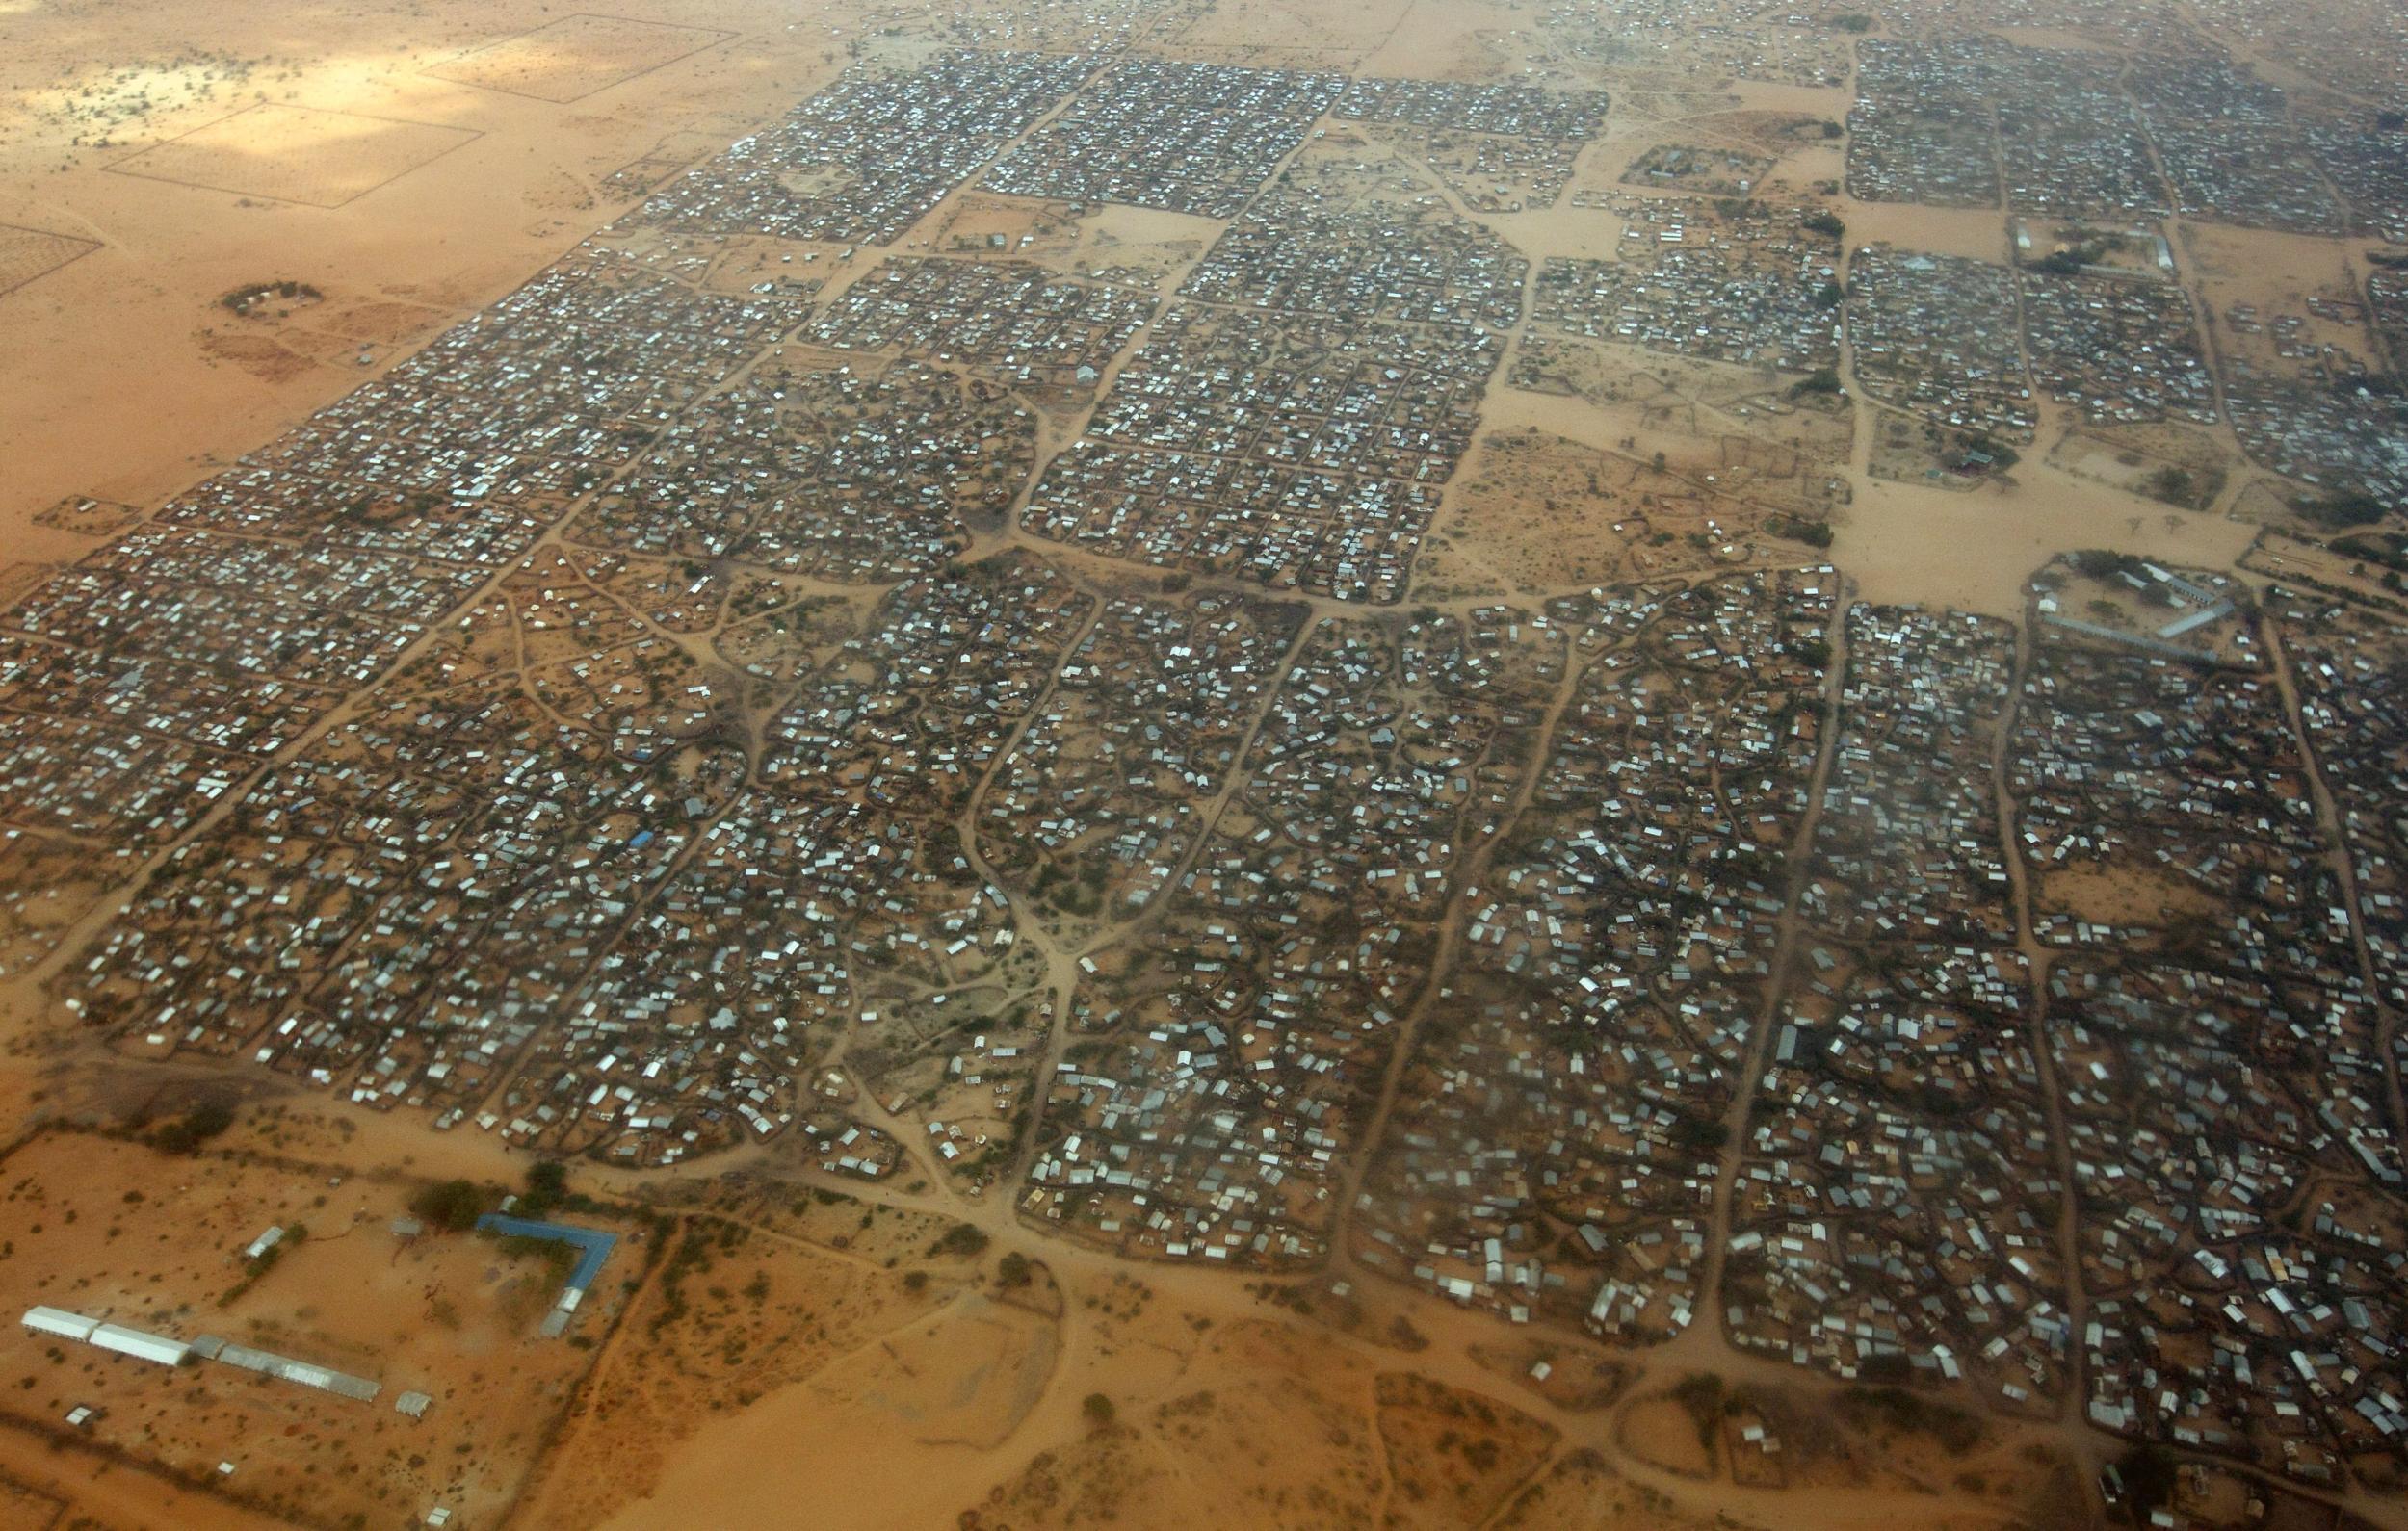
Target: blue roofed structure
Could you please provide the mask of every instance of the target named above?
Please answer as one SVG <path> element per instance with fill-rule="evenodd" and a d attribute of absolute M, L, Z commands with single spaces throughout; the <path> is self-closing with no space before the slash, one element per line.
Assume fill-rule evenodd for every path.
<path fill-rule="evenodd" d="M 476 1227 L 481 1232 L 570 1244 L 581 1250 L 581 1257 L 569 1277 L 559 1306 L 563 1311 L 573 1310 L 609 1258 L 619 1235 L 602 1231 L 490 1213 L 479 1217 Z"/>

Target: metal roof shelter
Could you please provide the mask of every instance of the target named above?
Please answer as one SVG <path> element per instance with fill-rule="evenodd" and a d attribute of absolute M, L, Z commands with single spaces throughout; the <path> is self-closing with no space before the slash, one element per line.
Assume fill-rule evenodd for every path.
<path fill-rule="evenodd" d="M 215 1358 L 222 1362 L 360 1401 L 373 1401 L 380 1391 L 381 1384 L 249 1346 L 229 1342 L 222 1345 Z"/>
<path fill-rule="evenodd" d="M 479 1217 L 476 1228 L 507 1236 L 523 1237 L 572 1244 L 583 1253 L 568 1279 L 562 1297 L 561 1308 L 573 1310 L 605 1263 L 618 1239 L 615 1233 L 554 1223 L 533 1221 L 490 1213 Z"/>
<path fill-rule="evenodd" d="M 181 1363 L 192 1351 L 190 1343 L 112 1323 L 100 1323 L 90 1333 L 89 1341 L 97 1347 L 170 1366 Z"/>
<path fill-rule="evenodd" d="M 38 1305 L 26 1310 L 21 1321 L 25 1327 L 39 1332 L 82 1341 L 89 1340 L 99 1320 L 44 1305 Z"/>

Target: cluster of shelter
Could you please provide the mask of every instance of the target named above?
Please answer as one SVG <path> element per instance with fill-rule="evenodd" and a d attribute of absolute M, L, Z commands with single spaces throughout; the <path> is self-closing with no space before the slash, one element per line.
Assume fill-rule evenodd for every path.
<path fill-rule="evenodd" d="M 1346 319 L 1185 302 L 1167 310 L 1115 381 L 1081 439 L 1049 465 L 1021 517 L 1024 528 L 1043 538 L 1139 561 L 1369 602 L 1398 602 L 1443 485 L 1469 446 L 1481 397 L 1503 349 L 1500 340 L 1473 327 Z"/>
<path fill-rule="evenodd" d="M 812 342 L 841 350 L 888 350 L 982 368 L 1015 385 L 1063 391 L 1087 390 L 1154 313 L 1156 295 L 1059 276 L 1039 267 L 1023 263 L 896 258 L 884 262 L 819 310 L 805 333 Z"/>
<path fill-rule="evenodd" d="M 1078 1233 L 1137 1254 L 1282 1264 L 1318 1258 L 1328 1247 L 1349 1155 L 1360 1150 L 1370 1100 L 1411 1009 L 1426 989 L 1456 874 L 1472 838 L 1499 826 L 1522 763 L 1515 744 L 1537 721 L 1565 661 L 1565 632 L 1543 615 L 1486 606 L 1465 614 L 1323 620 L 1301 635 L 1289 668 L 1265 707 L 1218 814 L 1200 832 L 1155 921 L 1086 958 L 1075 1020 L 1082 1032 L 1050 1078 L 1046 1127 L 1026 1207 Z"/>
<path fill-rule="evenodd" d="M 998 384 L 964 379 L 940 366 L 912 360 L 813 367 L 773 352 L 740 380 L 697 402 L 655 436 L 642 461 L 589 499 L 571 530 L 581 543 L 697 563 L 696 577 L 714 561 L 730 558 L 761 570 L 848 584 L 891 581 L 933 570 L 968 544 L 973 530 L 997 525 L 1034 464 L 1037 431 L 1035 414 Z"/>
<path fill-rule="evenodd" d="M 1722 1300 L 1735 1342 L 1851 1378 L 1921 1374 L 1931 1380 L 1968 1380 L 2004 1405 L 2049 1410 L 2061 1390 L 2070 1329 L 2058 1228 L 2065 1189 L 2052 1153 L 2025 958 L 2017 947 L 1991 765 L 2014 673 L 2014 626 L 1952 612 L 1858 605 L 1847 612 L 1842 718 L 1798 908 L 1801 953 L 1776 1013 L 1749 1120 Z"/>
<path fill-rule="evenodd" d="M 1333 110 L 1334 117 L 1372 124 L 1379 136 L 1425 162 L 1444 177 L 1465 205 L 1477 211 L 1510 213 L 1549 208 L 1558 200 L 1581 152 L 1603 132 L 1609 100 L 1605 90 L 1569 89 L 1545 91 L 1523 85 L 1478 85 L 1448 81 L 1359 79 L 1351 83 Z"/>
<path fill-rule="evenodd" d="M 2174 284 L 2080 272 L 2068 274 L 2027 269 L 2018 272 L 2023 328 L 2033 380 L 2058 402 L 2071 405 L 2093 423 L 2138 424 L 2173 419 L 2212 427 L 2221 418 L 2212 375 L 2187 296 Z"/>
<path fill-rule="evenodd" d="M 1858 378 L 1875 397 L 1939 424 L 2002 440 L 2029 441 L 2038 420 L 2026 367 L 2014 272 L 2005 267 L 1959 256 L 1913 252 L 1879 244 L 1859 249 L 1850 264 L 1845 317 Z"/>
<path fill-rule="evenodd" d="M 2376 131 L 2370 115 L 2327 102 L 2306 130 L 2295 124 L 2288 93 L 2213 47 L 2163 39 L 2160 51 L 2131 61 L 2111 52 L 2034 47 L 1976 34 L 1936 39 L 1869 40 L 1860 46 L 1857 100 L 1849 117 L 1848 185 L 1859 197 L 1963 207 L 1997 207 L 2055 216 L 2159 217 L 2172 211 L 2232 223 L 2316 234 L 2399 227 L 2408 183 L 2408 141 Z"/>
<path fill-rule="evenodd" d="M 636 222 L 672 229 L 853 245 L 890 243 L 930 211 L 940 199 L 1065 99 L 1094 73 L 1102 61 L 1089 55 L 1003 50 L 950 50 L 908 73 L 854 69 L 772 127 L 744 139 L 654 195 L 631 216 Z"/>
<path fill-rule="evenodd" d="M 1780 864 L 1801 824 L 1820 742 L 1826 636 L 1840 599 L 1837 575 L 1821 567 L 1790 573 L 1730 575 L 1692 585 L 1603 590 L 1553 602 L 1546 614 L 1553 651 L 1525 706 L 1560 711 L 1540 756 L 1518 763 L 1521 807 L 1461 890 L 1459 955 L 1425 1019 L 1352 1226 L 1357 1261 L 1518 1322 L 1551 1318 L 1624 1343 L 1668 1338 L 1695 1319 L 1726 1123 L 1766 994 L 1787 895 Z"/>
<path fill-rule="evenodd" d="M 1643 198 L 1617 195 L 1592 203 L 1623 222 L 1622 248 L 1611 260 L 1552 258 L 1545 263 L 1535 284 L 1531 320 L 1536 327 L 1760 368 L 1810 373 L 1836 367 L 1839 360 L 1842 295 L 1837 223 L 1803 206 L 1743 200 L 1723 211 L 1702 200 Z"/>
<path fill-rule="evenodd" d="M 2292 723 L 2264 638 L 2267 613 L 2232 612 L 2259 639 L 2210 662 L 2110 641 L 2066 624 L 2043 623 L 2011 742 L 2009 786 L 2022 804 L 2019 841 L 2031 876 L 2034 935 L 2062 951 L 2049 971 L 2045 1026 L 2078 1206 L 2076 1253 L 2088 1304 L 2083 1344 L 2089 1418 L 2107 1429 L 2242 1454 L 2312 1481 L 2338 1481 L 2341 1457 L 2399 1449 L 2404 1390 L 2397 1313 L 2373 1296 L 2396 1288 L 2400 1265 L 2393 1218 L 2379 1196 L 2403 1184 L 2395 1128 L 2396 1060 L 2383 1057 L 2376 983 L 2397 983 L 2371 966 L 2379 924 L 2354 910 L 2342 871 L 2348 852 L 2319 826 L 2308 774 L 2339 741 L 2312 721 L 2305 740 Z M 2167 570 L 2121 568 L 2111 576 L 2167 591 L 2163 605 L 2231 595 Z M 2328 684 L 2343 671 L 2304 653 L 2289 659 L 2292 680 Z M 2302 1216 L 2297 1197 L 2313 1183 L 2318 1206 Z"/>
<path fill-rule="evenodd" d="M 1109 201 L 1225 220 L 1237 214 L 1335 102 L 1348 82 L 1341 74 L 1244 68 L 1132 56 L 1079 93 L 1070 107 L 999 160 L 982 183 L 993 192 L 1076 201 Z"/>
<path fill-rule="evenodd" d="M 1849 601 L 1828 566 L 1414 608 L 1412 566 L 1522 312 L 1526 260 L 1438 195 L 1365 184 L 1325 117 L 1505 157 L 1592 142 L 1604 96 L 1055 54 L 953 51 L 905 72 L 853 71 L 786 120 L 665 186 L 607 237 L 25 595 L 0 620 L 0 817 L 14 833 L 148 871 L 56 979 L 60 997 L 136 1050 L 250 1059 L 378 1107 L 639 1166 L 792 1134 L 831 1173 L 1009 1178 L 1025 1216 L 1131 1255 L 1287 1267 L 1330 1254 L 1500 1315 L 1637 1344 L 1715 1321 L 1746 1347 L 1849 1377 L 1918 1376 L 2046 1413 L 2073 1389 L 2101 1428 L 2238 1452 L 2313 1479 L 2361 1452 L 2408 1453 L 2400 1321 L 2397 1007 L 2408 995 L 2397 741 L 2408 722 L 2396 632 L 2301 602 L 2263 615 L 2231 584 L 2105 557 L 2048 571 L 2025 625 Z M 1626 258 L 1541 268 L 1536 327 L 1800 373 L 1834 368 L 1844 321 L 1868 390 L 1964 432 L 2029 440 L 2036 384 L 2106 421 L 2213 418 L 2198 336 L 2173 286 L 1867 247 L 1839 278 L 1838 232 L 1809 210 L 1613 195 Z M 2343 215 L 2277 193 L 2318 141 L 2241 164 L 2225 124 L 2163 125 L 2224 91 L 2250 133 L 2278 103 L 2212 59 L 2116 81 L 2080 56 L 1981 43 L 1867 43 L 1859 191 L 2060 210 L 2159 211 L 2149 132 L 2188 205 L 2304 228 Z M 889 246 L 994 160 L 986 190 L 1227 220 L 1176 296 L 997 258 L 886 257 L 843 288 L 717 294 L 693 280 L 722 235 Z M 2320 391 L 2272 369 L 2224 379 L 2244 440 L 2312 483 L 2343 453 L 2369 494 L 2408 496 L 2396 402 L 2338 366 Z M 1751 29 L 1734 3 L 1678 39 L 1751 78 L 1829 78 L 1826 28 Z M 1622 63 L 1699 23 L 1695 4 L 1620 7 Z M 1077 438 L 1039 471 L 1039 407 L 1101 396 Z M 2404 329 L 2399 285 L 2375 283 L 2375 324 Z M 1607 45 L 1586 13 L 1558 33 L 1572 52 Z"/>

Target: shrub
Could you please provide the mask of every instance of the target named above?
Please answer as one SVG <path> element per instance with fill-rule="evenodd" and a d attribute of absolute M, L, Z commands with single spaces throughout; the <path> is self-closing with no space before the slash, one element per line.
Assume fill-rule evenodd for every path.
<path fill-rule="evenodd" d="M 484 1189 L 465 1180 L 450 1180 L 426 1185 L 413 1195 L 409 1204 L 411 1212 L 432 1226 L 446 1232 L 458 1232 L 471 1228 L 487 1207 L 488 1194 Z"/>
<path fill-rule="evenodd" d="M 530 1217 L 539 1217 L 561 1204 L 567 1192 L 567 1173 L 564 1165 L 556 1160 L 540 1160 L 531 1165 L 526 1172 L 526 1189 L 520 1203 Z"/>
<path fill-rule="evenodd" d="M 957 1223 L 937 1238 L 931 1248 L 930 1254 L 973 1258 L 982 1253 L 989 1243 L 988 1235 L 973 1224 Z"/>

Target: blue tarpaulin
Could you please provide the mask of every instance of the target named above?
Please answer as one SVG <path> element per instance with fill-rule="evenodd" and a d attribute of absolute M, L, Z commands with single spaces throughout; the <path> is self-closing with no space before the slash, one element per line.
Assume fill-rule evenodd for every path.
<path fill-rule="evenodd" d="M 567 1243 L 580 1249 L 583 1255 L 567 1282 L 567 1287 L 581 1291 L 589 1287 L 617 1242 L 617 1234 L 600 1231 L 488 1213 L 478 1218 L 477 1229 L 510 1236 Z"/>

